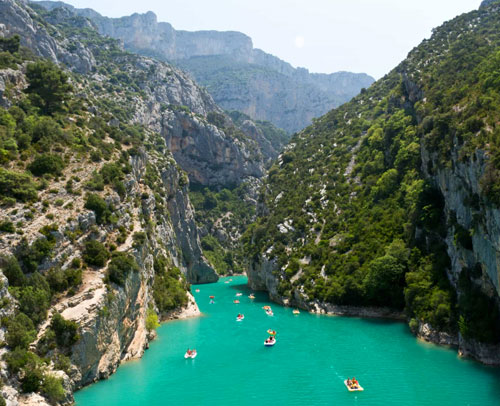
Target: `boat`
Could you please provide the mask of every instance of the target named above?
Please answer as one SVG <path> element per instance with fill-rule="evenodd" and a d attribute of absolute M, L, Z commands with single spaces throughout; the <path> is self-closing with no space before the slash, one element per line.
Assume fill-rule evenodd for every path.
<path fill-rule="evenodd" d="M 225 281 L 224 283 L 228 284 L 229 282 L 230 281 Z"/>
<path fill-rule="evenodd" d="M 276 331 L 274 330 L 268 329 L 267 332 L 270 336 L 274 336 L 276 335 Z"/>
<path fill-rule="evenodd" d="M 241 314 L 237 316 L 236 321 L 242 321 L 244 318 L 244 316 L 245 315 Z"/>
<path fill-rule="evenodd" d="M 274 337 L 270 337 L 264 341 L 264 346 L 268 347 L 273 346 L 274 346 L 276 342 L 276 338 Z"/>
<path fill-rule="evenodd" d="M 238 304 L 241 302 L 238 300 L 234 300 L 233 303 Z"/>
<path fill-rule="evenodd" d="M 364 388 L 358 383 L 356 387 L 348 386 L 347 380 L 348 379 L 344 380 L 344 383 L 347 388 L 349 392 L 364 391 Z"/>
<path fill-rule="evenodd" d="M 197 355 L 197 351 L 195 350 L 193 350 L 189 352 L 189 350 L 185 353 L 184 358 L 187 359 L 189 358 L 194 359 Z"/>
<path fill-rule="evenodd" d="M 269 306 L 263 306 L 262 309 L 267 310 L 271 310 L 271 307 Z"/>
<path fill-rule="evenodd" d="M 216 297 L 212 295 L 208 297 L 211 299 L 214 299 Z"/>
<path fill-rule="evenodd" d="M 251 293 L 248 297 L 250 298 L 248 299 L 255 299 L 255 296 L 252 294 Z"/>
<path fill-rule="evenodd" d="M 294 315 L 296 315 L 300 314 L 300 311 L 298 309 L 294 309 L 293 312 Z"/>
<path fill-rule="evenodd" d="M 236 295 L 237 297 L 242 296 L 242 293 L 236 293 Z"/>
<path fill-rule="evenodd" d="M 208 303 L 213 304 L 216 302 L 214 300 L 209 300 L 211 301 Z"/>
<path fill-rule="evenodd" d="M 274 315 L 272 311 L 273 310 L 268 309 L 267 311 L 266 309 L 266 314 L 269 316 L 273 316 Z"/>
<path fill-rule="evenodd" d="M 196 289 L 195 292 L 199 293 L 201 291 L 198 289 Z"/>

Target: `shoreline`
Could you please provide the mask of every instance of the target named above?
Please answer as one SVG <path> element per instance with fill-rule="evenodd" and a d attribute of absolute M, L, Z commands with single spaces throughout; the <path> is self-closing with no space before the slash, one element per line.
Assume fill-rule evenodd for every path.
<path fill-rule="evenodd" d="M 456 349 L 459 357 L 466 359 L 470 359 L 488 366 L 500 367 L 500 344 L 490 344 L 482 343 L 472 340 L 467 340 L 462 337 L 460 333 L 454 334 L 449 333 L 435 329 L 429 324 L 419 321 L 419 327 L 414 331 L 410 328 L 410 331 L 414 336 L 418 340 L 440 346 L 450 347 Z M 348 317 L 371 318 L 385 319 L 408 323 L 408 319 L 404 312 L 382 307 L 377 307 L 338 305 L 329 304 L 316 301 L 310 302 L 301 301 L 296 298 L 291 299 L 273 296 L 268 291 L 269 299 L 283 306 L 292 308 L 294 307 L 299 308 L 313 314 L 318 314 L 341 317 Z"/>
<path fill-rule="evenodd" d="M 188 290 L 187 294 L 188 298 L 188 304 L 183 307 L 174 309 L 168 312 L 164 315 L 162 315 L 160 322 L 166 322 L 176 320 L 181 320 L 185 319 L 198 317 L 202 315 L 197 304 L 195 299 L 193 295 Z"/>

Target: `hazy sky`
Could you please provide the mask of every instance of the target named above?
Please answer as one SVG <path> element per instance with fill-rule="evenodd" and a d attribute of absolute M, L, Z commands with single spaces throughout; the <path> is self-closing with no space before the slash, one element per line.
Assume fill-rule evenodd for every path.
<path fill-rule="evenodd" d="M 341 70 L 367 73 L 377 78 L 381 77 L 400 62 L 414 46 L 430 36 L 431 29 L 460 14 L 477 8 L 482 0 L 143 0 L 139 1 L 125 0 L 65 0 L 78 8 L 90 7 L 107 17 L 119 17 L 137 12 L 142 13 L 150 10 L 156 13 L 159 21 L 170 22 L 176 29 L 193 30 L 233 30 L 243 32 L 252 38 L 255 47 L 277 56 L 295 66 L 307 67 L 310 71 L 329 73 Z"/>

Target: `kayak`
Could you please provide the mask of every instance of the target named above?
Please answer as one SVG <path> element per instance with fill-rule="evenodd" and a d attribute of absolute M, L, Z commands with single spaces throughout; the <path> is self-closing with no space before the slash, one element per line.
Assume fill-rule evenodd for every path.
<path fill-rule="evenodd" d="M 354 388 L 350 387 L 347 383 L 347 380 L 344 380 L 344 383 L 348 390 L 348 391 L 352 392 L 357 391 L 364 391 L 363 387 L 360 386 L 358 382 L 358 384 L 356 388 Z"/>
<path fill-rule="evenodd" d="M 236 295 L 237 297 L 242 296 L 242 293 L 236 293 Z"/>
<path fill-rule="evenodd" d="M 274 336 L 276 335 L 276 331 L 269 329 L 267 331 L 268 334 Z"/>
<path fill-rule="evenodd" d="M 264 346 L 270 347 L 268 346 L 274 346 L 276 342 L 276 339 L 273 340 L 268 342 L 266 341 L 264 342 Z"/>
<path fill-rule="evenodd" d="M 191 354 L 185 353 L 184 358 L 186 359 L 190 358 L 193 359 L 197 356 L 197 352 L 196 351 L 192 351 Z"/>
<path fill-rule="evenodd" d="M 238 300 L 234 300 L 233 303 L 238 304 L 241 302 Z"/>

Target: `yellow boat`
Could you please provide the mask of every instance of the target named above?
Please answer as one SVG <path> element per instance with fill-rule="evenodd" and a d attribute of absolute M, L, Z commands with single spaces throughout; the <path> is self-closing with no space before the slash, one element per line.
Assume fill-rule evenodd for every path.
<path fill-rule="evenodd" d="M 300 311 L 298 309 L 294 309 L 293 312 L 293 314 L 298 315 L 296 314 L 300 314 Z"/>
<path fill-rule="evenodd" d="M 251 299 L 255 299 L 255 296 L 252 294 L 251 293 L 248 297 Z"/>
<path fill-rule="evenodd" d="M 358 383 L 356 387 L 349 386 L 346 379 L 345 381 L 344 379 L 344 383 L 347 388 L 349 392 L 364 391 L 363 387 Z"/>

